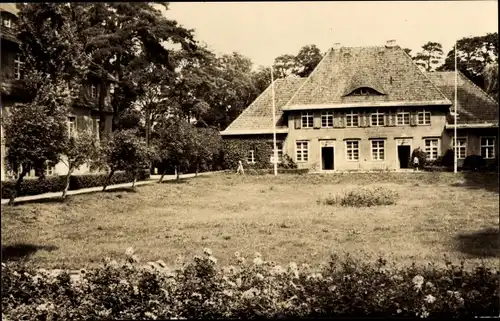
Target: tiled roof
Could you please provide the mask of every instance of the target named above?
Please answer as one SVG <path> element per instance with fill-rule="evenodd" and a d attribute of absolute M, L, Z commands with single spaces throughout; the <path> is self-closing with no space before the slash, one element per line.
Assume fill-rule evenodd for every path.
<path fill-rule="evenodd" d="M 458 124 L 486 123 L 494 123 L 498 124 L 499 113 L 498 108 L 498 103 L 459 71 L 458 77 L 457 96 L 458 100 L 457 109 L 458 114 L 457 121 Z M 454 101 L 455 79 L 455 72 L 431 72 L 426 75 L 432 80 L 445 96 L 453 102 Z M 450 108 L 453 112 L 454 105 Z"/>
<path fill-rule="evenodd" d="M 339 49 L 333 49 L 328 52 L 299 90 L 287 104 L 287 109 L 298 109 L 302 106 L 315 105 L 364 103 L 363 105 L 376 105 L 380 103 L 396 102 L 400 105 L 416 103 L 433 102 L 433 104 L 447 104 L 451 103 L 433 84 L 404 51 L 399 46 L 394 47 L 343 47 Z M 363 87 L 371 87 L 385 95 L 361 96 L 345 96 L 348 92 L 352 92 L 356 86 Z"/>
<path fill-rule="evenodd" d="M 17 8 L 16 3 L 0 3 L 0 11 L 6 11 L 15 15 L 17 15 L 19 11 Z"/>
<path fill-rule="evenodd" d="M 244 134 L 253 133 L 272 133 L 273 129 L 272 114 L 272 90 L 270 85 L 265 91 L 226 128 L 222 133 L 224 135 L 236 134 L 240 133 Z M 276 123 L 278 132 L 286 131 L 287 125 L 284 121 L 282 115 L 283 115 L 282 108 L 286 103 L 298 89 L 305 80 L 305 78 L 289 77 L 288 78 L 278 79 L 274 81 L 275 89 Z"/>

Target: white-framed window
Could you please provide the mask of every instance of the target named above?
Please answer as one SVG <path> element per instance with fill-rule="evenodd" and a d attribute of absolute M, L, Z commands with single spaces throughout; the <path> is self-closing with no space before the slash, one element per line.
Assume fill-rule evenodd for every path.
<path fill-rule="evenodd" d="M 377 161 L 383 161 L 385 158 L 385 141 L 383 140 L 373 140 L 371 141 L 372 149 L 372 160 Z"/>
<path fill-rule="evenodd" d="M 68 129 L 68 133 L 70 137 L 74 137 L 76 134 L 76 117 L 72 116 L 71 116 L 69 117 L 68 118 L 68 123 L 67 121 Z"/>
<path fill-rule="evenodd" d="M 35 171 L 33 168 L 31 169 L 26 173 L 25 177 L 36 177 L 35 172 Z M 21 164 L 20 169 L 21 172 L 23 170 L 23 166 Z"/>
<path fill-rule="evenodd" d="M 281 163 L 283 158 L 283 147 L 282 142 L 276 142 L 277 156 L 278 163 Z M 273 165 L 274 163 L 274 144 L 272 144 L 272 149 L 270 159 L 270 161 Z"/>
<path fill-rule="evenodd" d="M 437 138 L 428 138 L 430 139 L 425 139 L 425 151 L 427 155 L 427 159 L 430 160 L 436 160 L 439 155 L 439 139 Z"/>
<path fill-rule="evenodd" d="M 333 126 L 333 116 L 334 118 L 333 112 L 327 111 L 321 113 L 321 127 L 324 128 L 332 128 Z"/>
<path fill-rule="evenodd" d="M 255 164 L 255 155 L 254 150 L 249 150 L 247 154 L 247 163 L 251 164 Z"/>
<path fill-rule="evenodd" d="M 371 126 L 384 126 L 385 122 L 384 119 L 385 119 L 384 115 L 386 115 L 382 112 L 379 112 L 378 108 L 375 112 L 372 112 L 371 117 Z"/>
<path fill-rule="evenodd" d="M 17 80 L 21 79 L 22 68 L 23 62 L 20 53 L 17 53 L 14 60 L 14 75 Z"/>
<path fill-rule="evenodd" d="M 7 28 L 12 28 L 13 26 L 13 22 L 11 18 L 9 17 L 3 16 L 2 19 L 2 25 Z"/>
<path fill-rule="evenodd" d="M 480 138 L 481 148 L 481 156 L 485 159 L 491 159 L 495 158 L 495 138 L 493 137 L 482 137 Z"/>
<path fill-rule="evenodd" d="M 467 155 L 467 138 L 465 137 L 457 137 L 457 145 L 456 150 L 454 145 L 455 141 L 453 136 L 452 138 L 452 143 L 451 143 L 453 151 L 457 153 L 457 158 L 460 159 L 465 159 Z"/>
<path fill-rule="evenodd" d="M 430 111 L 422 110 L 417 112 L 417 124 L 420 125 L 430 125 L 431 121 L 431 113 Z"/>
<path fill-rule="evenodd" d="M 46 175 L 49 176 L 53 176 L 55 173 L 55 166 L 52 166 L 48 164 L 46 166 Z"/>
<path fill-rule="evenodd" d="M 312 112 L 302 112 L 301 115 L 301 122 L 302 128 L 311 128 L 313 127 L 314 117 Z"/>
<path fill-rule="evenodd" d="M 91 98 L 96 98 L 97 96 L 97 89 L 96 85 L 92 84 L 90 90 L 91 88 Z"/>
<path fill-rule="evenodd" d="M 349 161 L 359 161 L 359 141 L 357 140 L 347 140 L 346 142 L 345 140 L 346 148 L 346 159 Z"/>
<path fill-rule="evenodd" d="M 397 112 L 397 125 L 410 125 L 410 112 L 406 111 L 407 110 L 402 110 Z"/>
<path fill-rule="evenodd" d="M 347 113 L 346 114 L 346 127 L 358 127 L 359 121 L 359 117 L 358 113 L 353 110 L 351 110 Z"/>
<path fill-rule="evenodd" d="M 296 161 L 299 162 L 307 162 L 308 160 L 308 148 L 309 142 L 307 141 L 297 141 L 296 144 Z"/>

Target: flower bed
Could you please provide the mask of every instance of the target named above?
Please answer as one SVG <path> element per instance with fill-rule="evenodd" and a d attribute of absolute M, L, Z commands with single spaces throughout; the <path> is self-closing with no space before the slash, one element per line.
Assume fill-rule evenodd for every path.
<path fill-rule="evenodd" d="M 322 267 L 298 266 L 293 262 L 284 267 L 266 261 L 257 252 L 252 260 L 248 260 L 236 253 L 237 265 L 226 267 L 218 267 L 217 260 L 209 249 L 205 249 L 203 256 L 196 257 L 189 264 L 180 264 L 174 269 L 170 269 L 161 261 L 151 262 L 144 266 L 138 263 L 138 258 L 129 249 L 127 262 L 122 264 L 108 260 L 104 267 L 82 272 L 80 280 L 74 282 L 66 272 L 55 276 L 32 270 L 25 266 L 13 264 L 2 268 L 2 314 L 4 320 L 37 319 L 65 320 L 74 319 L 130 319 L 215 318 L 296 317 L 369 316 L 411 316 L 426 317 L 439 316 L 462 317 L 499 315 L 498 291 L 499 287 L 498 270 L 491 270 L 479 265 L 472 273 L 449 263 L 446 268 L 412 266 L 405 268 L 388 267 L 386 262 L 380 258 L 377 262 L 364 263 L 347 258 L 341 260 L 335 257 Z"/>

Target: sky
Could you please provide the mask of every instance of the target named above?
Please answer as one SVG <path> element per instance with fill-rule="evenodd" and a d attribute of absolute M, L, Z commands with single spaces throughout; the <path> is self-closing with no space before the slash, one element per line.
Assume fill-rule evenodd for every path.
<path fill-rule="evenodd" d="M 186 28 L 194 29 L 197 40 L 207 44 L 210 49 L 219 54 L 236 51 L 250 58 L 255 64 L 269 66 L 277 56 L 284 54 L 297 54 L 303 45 L 315 44 L 323 53 L 338 42 L 343 46 L 384 46 L 387 40 L 395 40 L 400 47 L 413 49 L 411 54 L 416 54 L 424 43 L 431 41 L 442 43 L 445 56 L 457 40 L 469 36 L 479 36 L 498 31 L 498 1 L 388 1 L 384 2 L 372 1 L 331 1 L 321 2 L 302 2 L 170 2 L 168 11 L 163 13 L 170 19 L 176 20 Z"/>

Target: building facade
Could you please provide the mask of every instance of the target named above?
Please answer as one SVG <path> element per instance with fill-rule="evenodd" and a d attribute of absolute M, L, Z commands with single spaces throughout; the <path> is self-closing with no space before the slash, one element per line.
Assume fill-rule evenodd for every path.
<path fill-rule="evenodd" d="M 18 11 L 14 3 L 0 4 L 0 19 L 1 37 L 0 56 L 1 60 L 0 67 L 0 84 L 1 132 L 1 180 L 9 179 L 13 174 L 8 172 L 5 160 L 7 149 L 5 145 L 3 122 L 8 115 L 10 110 L 17 104 L 23 104 L 23 90 L 22 86 L 23 70 L 23 59 L 20 53 L 19 44 L 15 31 Z M 97 138 L 99 134 L 98 128 L 100 120 L 97 104 L 98 94 L 100 87 L 98 78 L 90 75 L 83 87 L 81 95 L 72 108 L 67 122 L 68 130 L 71 135 L 75 134 L 77 129 L 92 129 Z M 105 118 L 105 132 L 111 132 L 112 126 L 112 110 L 110 104 L 110 95 L 108 94 L 105 100 L 106 117 Z M 63 161 L 53 166 L 47 166 L 46 175 L 63 175 L 67 173 L 67 167 Z M 75 174 L 88 172 L 87 166 L 82 166 Z M 32 177 L 36 176 L 33 169 L 27 176 Z"/>
<path fill-rule="evenodd" d="M 296 162 L 299 168 L 306 168 L 316 171 L 342 171 L 399 170 L 411 167 L 411 155 L 414 149 L 419 148 L 425 151 L 429 160 L 435 160 L 453 147 L 453 122 L 455 73 L 445 72 L 424 73 L 394 41 L 389 41 L 384 47 L 335 47 L 328 51 L 308 78 L 288 78 L 276 80 L 274 84 L 279 156 L 286 154 Z M 498 104 L 459 72 L 458 79 L 458 95 L 457 138 L 459 167 L 467 155 L 481 155 L 489 162 L 494 162 L 498 153 Z M 273 125 L 272 118 L 272 86 L 268 87 L 222 134 L 225 140 L 253 141 L 257 138 L 272 142 Z M 248 156 L 243 159 L 251 166 L 255 152 L 249 144 Z"/>

